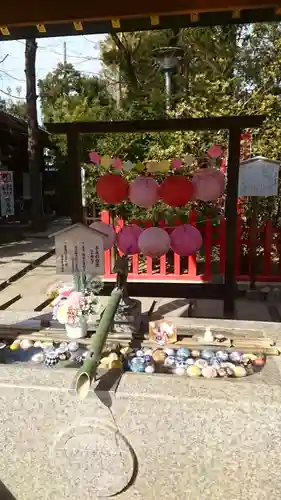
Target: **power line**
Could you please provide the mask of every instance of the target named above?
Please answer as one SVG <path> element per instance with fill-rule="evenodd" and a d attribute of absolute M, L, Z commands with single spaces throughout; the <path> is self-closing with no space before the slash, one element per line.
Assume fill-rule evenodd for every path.
<path fill-rule="evenodd" d="M 26 98 L 24 97 L 16 96 L 8 92 L 7 92 L 2 89 L 0 89 L 0 93 L 2 93 L 6 95 L 11 98 L 22 100 L 24 100 L 25 102 Z"/>
<path fill-rule="evenodd" d="M 1 66 L 0 68 L 0 74 L 2 74 L 2 73 L 12 79 L 22 83 L 25 83 L 25 80 L 24 79 L 20 79 L 12 75 L 8 72 L 1 69 Z"/>
<path fill-rule="evenodd" d="M 79 59 L 83 61 L 81 62 L 85 62 L 95 60 L 101 61 L 101 58 L 99 57 L 84 56 L 80 55 L 71 54 L 67 54 L 68 58 Z M 60 52 L 50 49 L 47 47 L 39 46 L 40 45 L 37 46 L 39 50 L 45 50 L 52 54 L 57 55 L 63 58 L 64 56 L 64 54 Z M 26 43 L 18 40 L 17 42 L 23 44 L 25 44 Z"/>

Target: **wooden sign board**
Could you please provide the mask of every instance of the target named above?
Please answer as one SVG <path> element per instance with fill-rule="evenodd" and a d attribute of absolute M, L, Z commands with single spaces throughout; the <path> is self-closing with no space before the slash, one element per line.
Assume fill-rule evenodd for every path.
<path fill-rule="evenodd" d="M 272 196 L 276 196 L 278 193 L 279 167 L 280 168 L 279 162 L 260 157 L 257 157 L 241 162 L 239 170 L 239 178 L 238 195 L 239 197 L 246 196 L 251 196 L 255 197 L 259 196 L 263 197 Z"/>
<path fill-rule="evenodd" d="M 76 224 L 52 235 L 55 239 L 56 265 L 56 270 L 57 274 L 63 274 L 70 275 L 79 272 L 84 272 L 93 275 L 104 275 L 104 254 L 103 235 L 98 231 L 89 228 L 89 227 L 82 224 Z"/>
<path fill-rule="evenodd" d="M 13 216 L 15 212 L 14 207 L 14 194 L 13 171 L 0 171 L 0 198 L 1 216 L 6 217 Z"/>
<path fill-rule="evenodd" d="M 153 321 L 149 322 L 149 340 L 156 343 L 160 345 L 168 344 L 177 342 L 177 329 L 175 325 L 170 321 L 162 320 Z"/>

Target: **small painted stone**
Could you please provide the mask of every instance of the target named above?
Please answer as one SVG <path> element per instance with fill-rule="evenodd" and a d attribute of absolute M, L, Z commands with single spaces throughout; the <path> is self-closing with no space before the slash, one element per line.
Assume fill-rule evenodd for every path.
<path fill-rule="evenodd" d="M 252 364 L 256 367 L 263 367 L 265 365 L 265 361 L 264 357 L 261 357 L 257 356 L 252 362 Z"/>
<path fill-rule="evenodd" d="M 266 355 L 263 353 L 255 353 L 255 355 L 257 358 L 261 358 L 265 360 L 266 360 Z"/>
<path fill-rule="evenodd" d="M 247 373 L 248 376 L 251 375 L 255 374 L 254 373 L 254 368 L 252 364 L 247 364 L 245 367 L 245 369 Z"/>
<path fill-rule="evenodd" d="M 34 342 L 32 340 L 28 339 L 23 339 L 20 344 L 20 346 L 23 350 L 27 350 L 31 348 L 34 344 Z"/>
<path fill-rule="evenodd" d="M 235 368 L 235 364 L 234 364 L 230 362 L 222 362 L 221 365 L 222 368 L 228 368 L 232 370 Z"/>
<path fill-rule="evenodd" d="M 110 368 L 108 369 L 122 369 L 123 367 L 123 363 L 119 359 L 117 360 L 111 360 L 108 367 Z"/>
<path fill-rule="evenodd" d="M 173 356 L 169 356 L 165 359 L 164 364 L 166 366 L 174 366 L 176 363 L 176 358 Z"/>
<path fill-rule="evenodd" d="M 143 349 L 143 352 L 144 354 L 152 357 L 153 351 L 153 349 L 149 348 L 147 348 L 147 347 Z"/>
<path fill-rule="evenodd" d="M 154 362 L 159 363 L 163 363 L 166 357 L 166 355 L 162 349 L 157 349 L 153 351 L 152 357 L 154 361 Z"/>
<path fill-rule="evenodd" d="M 213 357 L 208 360 L 209 365 L 216 369 L 219 369 L 221 365 L 221 361 L 217 357 Z"/>
<path fill-rule="evenodd" d="M 208 366 L 208 364 L 207 360 L 205 360 L 200 358 L 196 360 L 194 364 L 195 366 L 200 368 L 201 369 L 202 369 Z"/>
<path fill-rule="evenodd" d="M 35 341 L 34 346 L 36 348 L 42 348 L 43 346 L 42 342 L 40 340 L 36 340 L 38 341 Z"/>
<path fill-rule="evenodd" d="M 171 348 L 166 348 L 164 351 L 167 356 L 175 356 L 175 349 Z"/>
<path fill-rule="evenodd" d="M 214 368 L 210 366 L 207 367 L 202 369 L 202 376 L 206 378 L 213 378 L 217 377 L 217 370 Z"/>
<path fill-rule="evenodd" d="M 17 338 L 18 339 L 16 339 L 12 342 L 15 344 L 20 344 L 22 340 Z"/>
<path fill-rule="evenodd" d="M 237 351 L 234 351 L 229 353 L 229 357 L 230 361 L 235 362 L 233 363 L 237 363 L 241 362 L 242 356 L 242 354 L 241 353 Z"/>
<path fill-rule="evenodd" d="M 71 352 L 75 352 L 79 349 L 79 345 L 78 343 L 74 341 L 75 342 L 70 342 L 68 345 L 68 350 Z"/>
<path fill-rule="evenodd" d="M 104 357 L 100 360 L 100 364 L 105 368 L 106 366 L 107 368 L 110 362 L 109 358 L 108 357 Z"/>
<path fill-rule="evenodd" d="M 46 356 L 50 354 L 52 355 L 54 354 L 58 355 L 57 354 L 56 350 L 53 345 L 51 346 L 49 346 L 43 349 L 44 352 Z"/>
<path fill-rule="evenodd" d="M 181 368 L 186 368 L 187 366 L 187 361 L 188 357 L 187 359 L 183 358 L 176 358 L 176 362 L 175 363 L 176 367 Z"/>
<path fill-rule="evenodd" d="M 190 366 L 194 364 L 194 359 L 192 358 L 187 358 L 186 361 L 186 365 L 189 366 Z"/>
<path fill-rule="evenodd" d="M 63 345 L 59 345 L 55 350 L 55 351 L 58 355 L 63 354 L 65 354 L 67 352 L 69 353 L 67 345 L 65 348 L 65 345 L 61 344 Z"/>
<path fill-rule="evenodd" d="M 191 377 L 200 377 L 201 375 L 201 370 L 198 366 L 192 365 L 194 366 L 188 366 L 188 368 L 186 370 L 187 375 Z"/>
<path fill-rule="evenodd" d="M 62 352 L 68 350 L 68 348 L 69 344 L 66 342 L 61 342 L 58 347 L 61 351 Z"/>
<path fill-rule="evenodd" d="M 115 361 L 119 360 L 119 357 L 117 353 L 113 352 L 112 352 L 108 355 L 108 359 L 111 361 Z"/>
<path fill-rule="evenodd" d="M 44 350 L 51 347 L 54 348 L 54 345 L 52 341 L 45 341 L 41 344 L 43 345 L 41 346 Z"/>
<path fill-rule="evenodd" d="M 234 372 L 234 376 L 238 378 L 244 377 L 247 376 L 247 372 L 245 368 L 242 366 L 235 366 L 233 372 Z"/>
<path fill-rule="evenodd" d="M 224 368 L 219 368 L 217 371 L 219 377 L 226 377 L 227 375 L 226 369 Z"/>
<path fill-rule="evenodd" d="M 71 355 L 70 354 L 67 350 L 66 352 L 64 352 L 58 353 L 59 360 L 61 361 L 65 361 L 69 359 Z"/>
<path fill-rule="evenodd" d="M 47 366 L 52 366 L 56 365 L 59 361 L 59 359 L 57 355 L 54 350 L 54 352 L 53 353 L 49 352 L 46 356 L 45 361 L 44 359 L 44 364 Z"/>
<path fill-rule="evenodd" d="M 251 360 L 249 358 L 247 354 L 243 354 L 241 358 L 241 362 L 246 366 L 246 365 L 251 364 Z"/>
<path fill-rule="evenodd" d="M 145 364 L 143 358 L 139 357 L 135 357 L 130 360 L 130 368 L 132 372 L 136 372 L 136 373 L 145 371 Z"/>
<path fill-rule="evenodd" d="M 45 359 L 45 355 L 44 355 L 43 351 L 40 351 L 32 355 L 31 360 L 33 362 L 38 364 L 43 363 Z"/>
<path fill-rule="evenodd" d="M 194 358 L 199 358 L 201 353 L 200 352 L 199 350 L 192 350 L 191 352 L 191 356 Z"/>
<path fill-rule="evenodd" d="M 149 364 L 153 362 L 153 360 L 152 355 L 150 355 L 146 354 L 145 356 L 144 354 L 144 359 L 145 363 L 148 363 Z"/>
<path fill-rule="evenodd" d="M 183 347 L 183 348 L 178 349 L 176 353 L 176 356 L 179 357 L 188 358 L 190 355 L 190 351 L 187 347 Z"/>
<path fill-rule="evenodd" d="M 122 348 L 120 351 L 121 354 L 125 357 L 132 353 L 133 351 L 134 350 L 130 347 L 129 346 Z"/>
<path fill-rule="evenodd" d="M 136 351 L 136 356 L 139 357 L 143 357 L 144 355 L 144 354 L 143 350 L 140 349 Z"/>
<path fill-rule="evenodd" d="M 201 352 L 201 358 L 206 360 L 210 360 L 209 359 L 214 357 L 215 356 L 214 352 L 207 349 L 206 349 Z"/>
<path fill-rule="evenodd" d="M 155 372 L 155 368 L 154 365 L 150 364 L 151 365 L 147 365 L 145 368 L 145 372 L 149 374 L 151 374 Z"/>
<path fill-rule="evenodd" d="M 227 376 L 229 377 L 233 377 L 234 375 L 234 369 L 230 368 L 231 367 L 227 367 L 225 368 Z M 235 369 L 235 366 L 234 367 Z"/>
<path fill-rule="evenodd" d="M 20 344 L 16 343 L 13 342 L 10 346 L 10 350 L 12 351 L 16 351 L 20 349 Z"/>
<path fill-rule="evenodd" d="M 186 374 L 186 371 L 184 367 L 176 366 L 177 367 L 173 368 L 173 372 L 175 375 L 182 376 Z"/>
<path fill-rule="evenodd" d="M 228 353 L 229 352 L 225 351 L 219 350 L 221 351 L 217 351 L 215 355 L 216 355 L 217 359 L 221 360 L 222 361 L 227 361 L 228 359 Z"/>
<path fill-rule="evenodd" d="M 256 354 L 252 353 L 245 353 L 243 356 L 249 357 L 247 358 L 251 361 L 252 361 L 257 357 Z"/>

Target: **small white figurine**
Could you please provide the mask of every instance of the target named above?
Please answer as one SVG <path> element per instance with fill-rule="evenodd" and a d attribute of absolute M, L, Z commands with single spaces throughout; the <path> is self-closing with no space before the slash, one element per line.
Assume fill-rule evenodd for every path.
<path fill-rule="evenodd" d="M 209 342 L 207 343 L 212 342 L 214 341 L 214 337 L 213 336 L 210 328 L 208 327 L 207 327 L 204 334 L 204 341 Z"/>

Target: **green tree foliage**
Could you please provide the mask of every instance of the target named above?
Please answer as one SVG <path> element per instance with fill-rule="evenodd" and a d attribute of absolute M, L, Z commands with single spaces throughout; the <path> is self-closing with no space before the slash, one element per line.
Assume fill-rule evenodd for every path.
<path fill-rule="evenodd" d="M 47 74 L 45 78 L 38 81 L 39 94 L 44 122 L 67 122 L 110 119 L 113 106 L 113 98 L 107 89 L 107 85 L 104 79 L 96 77 L 87 77 L 75 69 L 72 64 L 62 64 L 60 63 L 54 71 Z M 82 158 L 93 143 L 93 139 L 85 136 L 81 142 L 81 146 Z M 66 153 L 66 138 L 62 136 L 57 138 L 58 144 L 64 154 Z"/>

